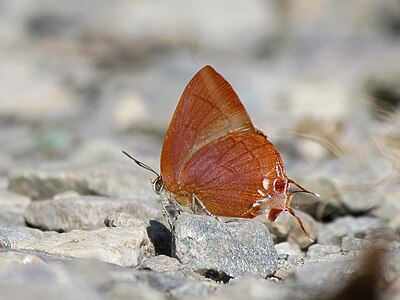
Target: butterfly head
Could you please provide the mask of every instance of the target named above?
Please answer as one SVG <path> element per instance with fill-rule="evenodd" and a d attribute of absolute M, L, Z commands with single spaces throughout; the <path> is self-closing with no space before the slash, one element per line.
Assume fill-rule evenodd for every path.
<path fill-rule="evenodd" d="M 164 183 L 162 179 L 161 175 L 158 175 L 156 179 L 153 182 L 152 180 L 153 188 L 154 192 L 158 195 L 159 195 L 163 192 L 164 188 Z"/>

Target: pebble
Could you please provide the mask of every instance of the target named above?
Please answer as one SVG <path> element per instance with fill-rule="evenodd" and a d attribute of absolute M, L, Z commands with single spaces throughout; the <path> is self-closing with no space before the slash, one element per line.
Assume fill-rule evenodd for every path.
<path fill-rule="evenodd" d="M 156 255 L 166 255 L 171 256 L 171 248 L 172 238 L 170 230 L 163 224 L 159 222 L 154 220 L 144 221 L 135 217 L 135 216 L 125 213 L 116 213 L 108 216 L 104 221 L 104 222 L 107 227 L 133 227 L 140 226 L 143 224 L 145 224 L 148 236 L 155 248 Z"/>
<path fill-rule="evenodd" d="M 76 230 L 45 238 L 29 240 L 23 240 L 15 241 L 12 246 L 13 249 L 20 249 L 40 251 L 52 254 L 82 258 L 95 258 L 107 262 L 127 267 L 134 267 L 150 256 L 155 255 L 155 249 L 148 236 L 146 228 L 147 224 L 144 223 L 140 226 L 135 227 L 107 228 L 103 228 L 91 231 Z"/>
<path fill-rule="evenodd" d="M 276 244 L 275 247 L 277 251 L 278 256 L 285 259 L 289 261 L 289 263 L 294 264 L 304 257 L 306 255 L 302 251 L 300 247 L 296 244 L 291 243 L 287 242 L 281 242 L 283 243 Z"/>
<path fill-rule="evenodd" d="M 197 215 L 181 214 L 175 223 L 173 233 L 173 255 L 179 259 L 184 265 L 189 265 L 194 270 L 204 274 L 213 272 L 231 277 L 235 277 L 242 274 L 249 273 L 255 274 L 265 277 L 272 275 L 276 270 L 278 258 L 272 239 L 266 226 L 260 222 L 254 221 L 235 221 L 227 223 L 223 223 L 212 217 Z"/>
<path fill-rule="evenodd" d="M 342 254 L 344 253 L 338 253 L 336 254 L 332 254 L 312 260 L 307 260 L 306 263 L 295 269 L 293 273 L 286 280 L 289 282 L 294 282 L 298 285 L 311 286 L 314 293 L 318 294 L 318 291 L 323 291 L 327 293 L 333 292 L 339 288 L 345 280 L 348 280 L 357 269 L 358 265 L 354 253 Z"/>
<path fill-rule="evenodd" d="M 357 215 L 364 214 L 370 211 L 379 207 L 383 201 L 384 191 L 381 189 L 377 188 L 373 190 L 368 190 L 364 191 L 359 189 L 352 191 L 346 191 L 345 193 L 341 193 L 340 198 L 342 204 L 350 214 Z"/>
<path fill-rule="evenodd" d="M 25 226 L 24 213 L 31 200 L 27 197 L 5 190 L 0 190 L 0 226 L 6 227 L 12 227 Z"/>
<path fill-rule="evenodd" d="M 25 214 L 25 219 L 28 224 L 33 227 L 45 230 L 52 230 L 62 232 L 67 232 L 75 229 L 88 230 L 98 229 L 105 226 L 103 221 L 108 215 L 119 212 L 124 212 L 132 214 L 136 217 L 144 220 L 153 219 L 161 219 L 162 217 L 160 210 L 147 205 L 133 199 L 124 199 L 96 196 L 67 195 L 63 196 L 56 196 L 53 200 L 36 201 L 32 202 L 27 208 Z"/>
<path fill-rule="evenodd" d="M 278 284 L 256 276 L 248 274 L 232 279 L 229 283 L 217 290 L 215 294 L 210 296 L 205 299 L 210 300 L 226 300 L 255 299 L 253 300 L 260 299 L 270 300 L 279 299 L 295 299 L 295 292 L 282 284 Z"/>
<path fill-rule="evenodd" d="M 15 242 L 22 241 L 26 241 L 49 237 L 57 235 L 57 232 L 44 232 L 38 229 L 31 228 L 27 227 L 0 227 L 0 248 L 2 248 L 1 243 L 5 241 L 6 245 L 2 244 L 4 248 L 10 248 Z"/>
<path fill-rule="evenodd" d="M 40 258 L 34 255 L 28 253 L 13 251 L 8 251 L 4 252 L 0 252 L 0 269 L 11 268 L 16 265 L 38 264 L 44 264 L 45 262 Z M 4 272 L 5 271 L 0 271 L 0 272 Z"/>
<path fill-rule="evenodd" d="M 179 260 L 173 257 L 168 256 L 164 255 L 159 255 L 151 257 L 150 257 L 141 263 L 138 267 L 139 270 L 150 270 L 156 272 L 162 272 L 173 271 L 178 270 L 182 268 L 182 265 Z"/>
<path fill-rule="evenodd" d="M 307 254 L 306 252 L 307 258 L 316 259 L 329 255 L 333 253 L 337 253 L 341 252 L 341 247 L 334 245 L 330 245 L 312 244 L 307 250 Z"/>
<path fill-rule="evenodd" d="M 319 230 L 318 239 L 318 244 L 329 245 L 336 245 L 341 246 L 342 238 L 346 236 L 354 237 L 358 237 L 363 238 L 369 232 L 380 228 L 384 226 L 384 224 L 381 220 L 371 217 L 366 216 L 357 218 L 350 216 L 339 218 L 332 222 L 327 224 L 321 225 Z"/>

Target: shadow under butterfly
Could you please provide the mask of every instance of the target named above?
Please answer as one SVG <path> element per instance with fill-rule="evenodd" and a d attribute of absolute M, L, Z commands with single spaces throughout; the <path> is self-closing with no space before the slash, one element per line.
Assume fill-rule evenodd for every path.
<path fill-rule="evenodd" d="M 251 218 L 261 215 L 266 215 L 270 221 L 274 221 L 282 211 L 286 211 L 295 217 L 305 234 L 308 235 L 302 221 L 295 213 L 291 205 L 291 200 L 296 193 L 301 192 L 318 195 L 306 189 L 285 174 L 283 162 L 277 150 L 264 133 L 255 128 L 239 98 L 229 83 L 210 66 L 204 66 L 189 82 L 182 95 L 169 126 L 161 152 L 161 174 L 134 158 L 124 151 L 125 154 L 140 166 L 154 173 L 158 177 L 152 182 L 155 192 L 161 197 L 162 213 L 172 228 L 172 218 L 166 207 L 172 207 L 178 215 L 186 206 L 194 213 L 204 212 L 213 216 Z M 289 191 L 290 185 L 296 186 L 299 190 Z"/>

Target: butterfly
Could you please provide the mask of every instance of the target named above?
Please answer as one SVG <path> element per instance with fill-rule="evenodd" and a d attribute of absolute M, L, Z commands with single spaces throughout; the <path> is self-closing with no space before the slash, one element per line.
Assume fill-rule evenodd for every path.
<path fill-rule="evenodd" d="M 183 207 L 188 207 L 195 213 L 201 210 L 210 215 L 229 217 L 251 218 L 261 215 L 266 215 L 270 221 L 274 221 L 282 211 L 286 211 L 295 217 L 303 231 L 308 235 L 302 222 L 291 206 L 292 197 L 298 192 L 316 194 L 306 189 L 285 174 L 283 162 L 277 149 L 260 130 L 256 129 L 238 96 L 228 82 L 208 64 L 195 74 L 184 90 L 168 128 L 162 149 L 160 163 L 161 171 L 160 175 L 148 166 L 137 160 L 124 151 L 122 151 L 140 166 L 154 173 L 157 177 L 153 182 L 154 191 L 160 196 L 164 215 L 170 226 L 172 222 L 167 207 L 172 206 L 179 214 Z M 296 186 L 299 190 L 289 191 L 291 185 Z"/>

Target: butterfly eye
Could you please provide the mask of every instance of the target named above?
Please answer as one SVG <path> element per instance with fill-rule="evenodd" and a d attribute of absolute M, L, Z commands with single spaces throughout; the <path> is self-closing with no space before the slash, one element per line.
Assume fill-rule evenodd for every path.
<path fill-rule="evenodd" d="M 161 177 L 157 177 L 153 184 L 153 188 L 156 194 L 158 195 L 163 190 L 164 186 L 164 185 L 163 181 Z"/>

